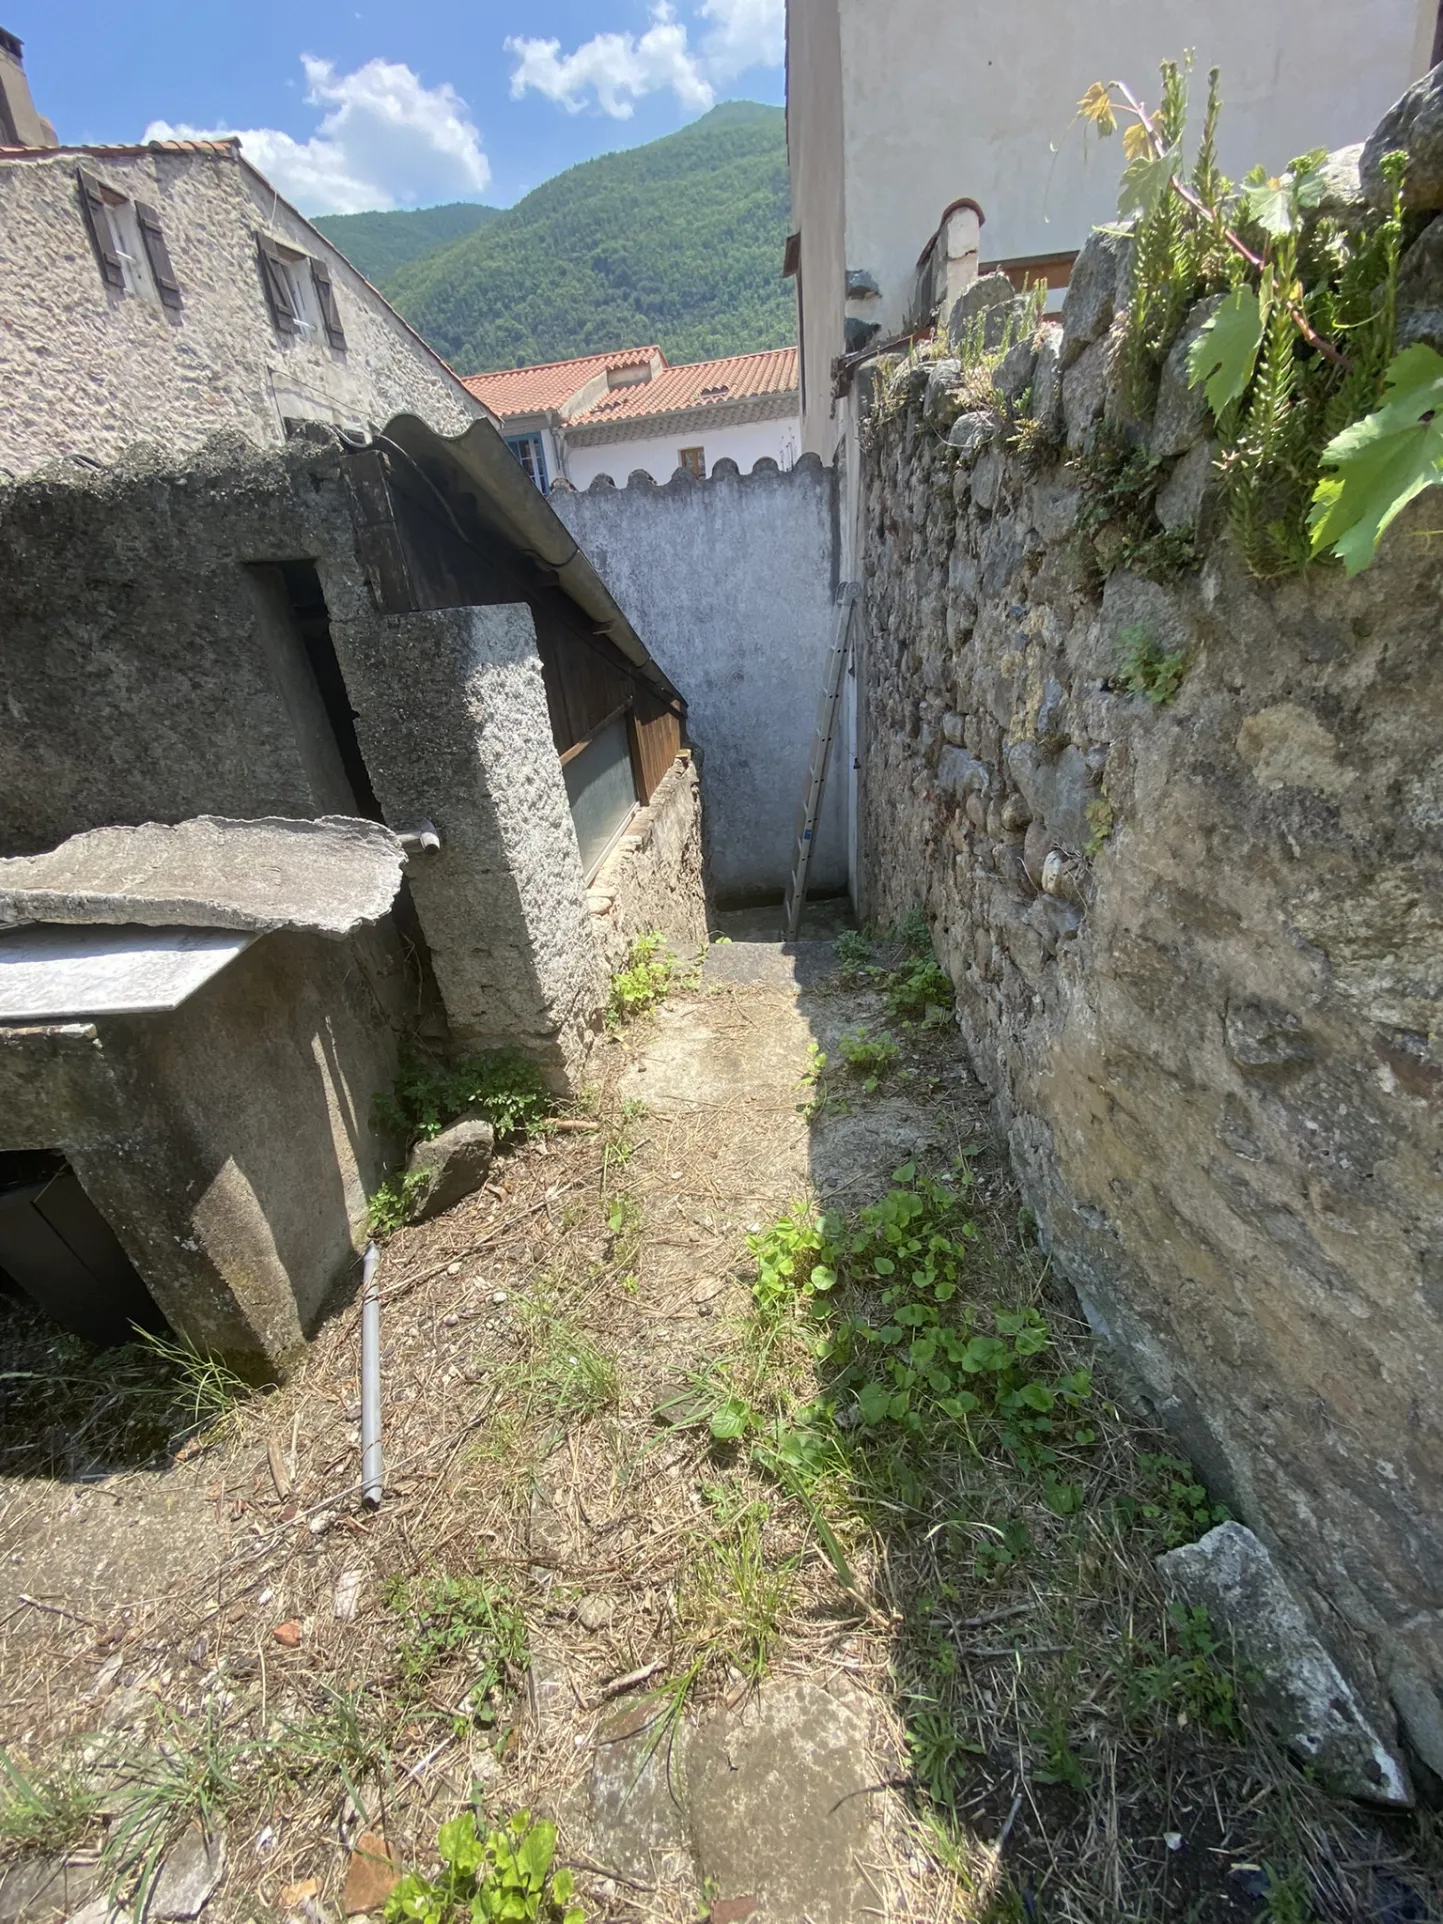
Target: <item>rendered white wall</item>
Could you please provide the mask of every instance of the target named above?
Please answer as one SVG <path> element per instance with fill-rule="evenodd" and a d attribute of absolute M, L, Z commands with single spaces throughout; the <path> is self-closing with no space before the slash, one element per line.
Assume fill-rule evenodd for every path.
<path fill-rule="evenodd" d="M 699 752 L 710 884 L 724 901 L 779 897 L 793 866 L 796 827 L 835 620 L 834 474 L 806 455 L 792 471 L 557 494 L 553 506 L 603 577 L 657 664 L 687 693 L 689 733 Z M 845 726 L 833 743 L 831 770 L 808 880 L 816 893 L 847 887 L 850 735 Z"/>
<path fill-rule="evenodd" d="M 625 486 L 633 470 L 646 470 L 659 485 L 670 480 L 679 464 L 679 450 L 684 446 L 702 446 L 709 476 L 717 459 L 734 459 L 743 473 L 749 473 L 758 459 L 769 457 L 785 470 L 793 466 L 801 451 L 801 422 L 796 414 L 784 418 L 720 427 L 704 425 L 662 438 L 644 438 L 578 447 L 567 444 L 566 474 L 576 488 L 583 491 L 598 474 L 608 474 L 619 487 Z"/>
<path fill-rule="evenodd" d="M 970 195 L 984 208 L 983 259 L 1069 251 L 1080 246 L 1093 225 L 1115 218 L 1121 140 L 1098 141 L 1073 123 L 1077 102 L 1092 81 L 1122 78 L 1151 106 L 1159 99 L 1158 61 L 1194 49 L 1194 101 L 1200 106 L 1211 64 L 1222 69 L 1221 157 L 1234 178 L 1259 161 L 1279 171 L 1293 155 L 1315 146 L 1336 147 L 1365 138 L 1384 110 L 1429 63 L 1436 0 L 1319 0 L 1305 12 L 1286 0 L 1095 0 L 1085 8 L 1024 0 L 1010 6 L 947 8 L 932 0 L 789 0 L 792 219 L 803 235 L 803 337 L 806 354 L 806 444 L 829 457 L 836 438 L 826 379 L 831 357 L 841 351 L 843 307 L 834 251 L 839 218 L 845 238 L 845 267 L 872 271 L 883 293 L 863 314 L 889 334 L 904 325 L 918 255 L 951 200 Z M 840 32 L 841 114 L 827 95 L 835 80 L 830 38 Z M 842 165 L 825 164 L 840 143 Z"/>

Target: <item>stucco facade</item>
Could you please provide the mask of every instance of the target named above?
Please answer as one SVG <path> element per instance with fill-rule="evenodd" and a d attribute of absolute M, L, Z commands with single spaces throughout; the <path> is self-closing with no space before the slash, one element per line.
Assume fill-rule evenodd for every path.
<path fill-rule="evenodd" d="M 779 899 L 795 862 L 797 825 L 829 649 L 835 632 L 835 502 L 833 473 L 805 456 L 790 472 L 719 473 L 700 483 L 683 474 L 660 488 L 641 483 L 556 494 L 555 509 L 612 588 L 654 660 L 687 689 L 689 732 L 699 754 L 710 886 L 721 905 Z M 849 734 L 844 726 L 833 746 L 831 772 L 808 880 L 816 894 L 844 889 L 847 879 Z"/>
<path fill-rule="evenodd" d="M 784 471 L 793 467 L 801 451 L 800 419 L 794 399 L 785 414 L 772 418 L 729 424 L 712 419 L 679 417 L 660 433 L 647 432 L 630 438 L 595 443 L 583 431 L 573 430 L 566 440 L 566 478 L 578 489 L 586 489 L 599 474 L 609 475 L 618 486 L 624 486 L 634 471 L 645 471 L 659 484 L 669 481 L 679 465 L 682 448 L 701 448 L 705 474 L 709 476 L 718 460 L 733 460 L 743 473 L 750 473 L 759 460 L 769 459 Z"/>
<path fill-rule="evenodd" d="M 197 448 L 220 430 L 233 430 L 261 448 L 283 443 L 288 418 L 367 428 L 412 411 L 440 433 L 455 434 L 489 413 L 365 280 L 241 158 L 234 143 L 158 143 L 144 148 L 29 150 L 0 152 L 0 367 L 7 403 L 0 421 L 0 478 L 14 479 L 66 457 L 109 463 L 140 441 L 175 455 Z M 344 345 L 332 345 L 318 308 L 292 333 L 278 327 L 263 283 L 259 246 L 262 236 L 306 262 L 319 261 L 330 284 Z M 82 171 L 113 197 L 126 284 L 108 283 L 83 207 Z M 154 210 L 179 295 L 168 303 L 126 209 Z"/>
<path fill-rule="evenodd" d="M 799 233 L 804 448 L 831 460 L 840 432 L 831 397 L 831 362 L 843 351 L 845 318 L 878 324 L 883 338 L 905 325 L 918 257 L 949 204 L 968 195 L 984 210 L 983 259 L 1010 260 L 1079 249 L 1092 227 L 1115 216 L 1119 144 L 1083 138 L 1075 106 L 1091 82 L 1121 78 L 1155 104 L 1160 60 L 1193 51 L 1198 94 L 1212 64 L 1222 70 L 1221 162 L 1235 178 L 1258 161 L 1277 171 L 1297 152 L 1357 141 L 1429 62 L 1436 15 L 1432 0 L 1324 0 L 1303 19 L 1282 0 L 1221 0 L 1202 11 L 1185 0 L 1120 0 L 1087 9 L 1025 5 L 949 10 L 930 0 L 896 0 L 885 9 L 861 0 L 788 0 L 788 136 L 794 227 Z M 880 292 L 861 301 L 844 302 L 846 270 L 869 272 Z"/>

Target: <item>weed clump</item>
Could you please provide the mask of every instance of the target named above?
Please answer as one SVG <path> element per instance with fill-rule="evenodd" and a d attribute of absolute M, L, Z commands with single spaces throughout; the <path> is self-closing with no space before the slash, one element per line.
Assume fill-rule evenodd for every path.
<path fill-rule="evenodd" d="M 527 1663 L 527 1639 L 524 1615 L 506 1588 L 477 1577 L 432 1577 L 423 1581 L 396 1580 L 385 1599 L 401 1621 L 396 1663 L 401 1684 L 408 1697 L 417 1698 L 437 1673 L 463 1660 L 475 1678 L 464 1700 L 473 1720 L 485 1728 L 496 1723 L 503 1692 L 517 1688 Z"/>
<path fill-rule="evenodd" d="M 626 966 L 612 978 L 606 1021 L 607 1027 L 613 1030 L 634 1017 L 651 1009 L 664 998 L 671 986 L 676 967 L 675 958 L 666 950 L 664 936 L 654 931 L 635 938 L 629 951 Z"/>
<path fill-rule="evenodd" d="M 528 1135 L 549 1115 L 553 1103 L 537 1065 L 516 1051 L 507 1048 L 449 1064 L 406 1052 L 391 1093 L 376 1098 L 376 1120 L 381 1127 L 404 1137 L 408 1144 L 433 1138 L 465 1114 L 489 1120 L 499 1141 Z"/>
<path fill-rule="evenodd" d="M 385 1903 L 385 1924 L 487 1924 L 487 1920 L 507 1920 L 509 1924 L 585 1924 L 582 1908 L 573 1902 L 574 1880 L 568 1868 L 553 1869 L 557 1834 L 551 1822 L 532 1821 L 528 1812 L 517 1812 L 503 1828 L 478 1833 L 475 1815 L 469 1810 L 439 1828 L 437 1844 L 441 1865 L 432 1877 L 410 1872 L 396 1884 Z"/>
<path fill-rule="evenodd" d="M 42 1774 L 29 1775 L 5 1752 L 0 1750 L 0 1863 L 34 1851 L 62 1852 L 83 1840 L 99 1814 L 99 1800 L 76 1772 L 64 1768 L 52 1769 Z"/>
<path fill-rule="evenodd" d="M 1167 652 L 1142 624 L 1131 624 L 1120 631 L 1120 677 L 1123 687 L 1130 693 L 1144 697 L 1155 706 L 1169 705 L 1175 700 L 1183 679 L 1187 664 L 1185 651 Z"/>

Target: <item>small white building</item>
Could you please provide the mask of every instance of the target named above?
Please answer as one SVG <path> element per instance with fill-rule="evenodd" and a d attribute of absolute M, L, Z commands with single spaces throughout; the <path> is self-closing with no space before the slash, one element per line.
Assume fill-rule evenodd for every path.
<path fill-rule="evenodd" d="M 763 459 L 790 470 L 801 450 L 797 349 L 785 348 L 672 367 L 658 347 L 648 347 L 466 377 L 466 388 L 500 418 L 509 445 L 538 487 L 547 492 L 558 480 L 584 490 L 601 474 L 624 486 L 633 472 L 644 471 L 660 485 L 681 468 L 704 480 L 719 460 L 730 459 L 745 474 Z"/>
<path fill-rule="evenodd" d="M 1091 82 L 1123 79 L 1151 106 L 1158 102 L 1160 61 L 1192 52 L 1194 107 L 1200 109 L 1210 66 L 1221 68 L 1220 162 L 1235 179 L 1259 162 L 1278 172 L 1300 151 L 1361 141 L 1393 100 L 1430 65 L 1438 0 L 1320 0 L 1304 12 L 1291 0 L 1111 0 L 1105 5 L 1067 7 L 1027 0 L 1008 6 L 960 8 L 929 0 L 787 0 L 787 129 L 794 233 L 786 267 L 797 279 L 804 447 L 830 462 L 844 431 L 833 393 L 832 363 L 868 331 L 881 341 L 908 327 L 920 255 L 963 196 L 981 211 L 980 266 L 1060 287 L 1091 227 L 1115 218 L 1121 142 L 1084 137 L 1076 106 Z"/>

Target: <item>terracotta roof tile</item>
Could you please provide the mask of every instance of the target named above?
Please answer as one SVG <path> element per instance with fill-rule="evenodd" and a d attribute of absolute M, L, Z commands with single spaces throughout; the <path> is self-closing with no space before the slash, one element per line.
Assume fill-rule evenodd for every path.
<path fill-rule="evenodd" d="M 797 348 L 791 347 L 669 368 L 646 383 L 609 391 L 586 412 L 572 417 L 571 426 L 587 425 L 666 414 L 682 410 L 798 390 Z"/>
<path fill-rule="evenodd" d="M 666 364 L 658 346 L 646 346 L 622 351 L 461 377 L 469 392 L 502 418 L 558 409 L 590 381 L 612 369 L 632 368 L 656 360 Z"/>

